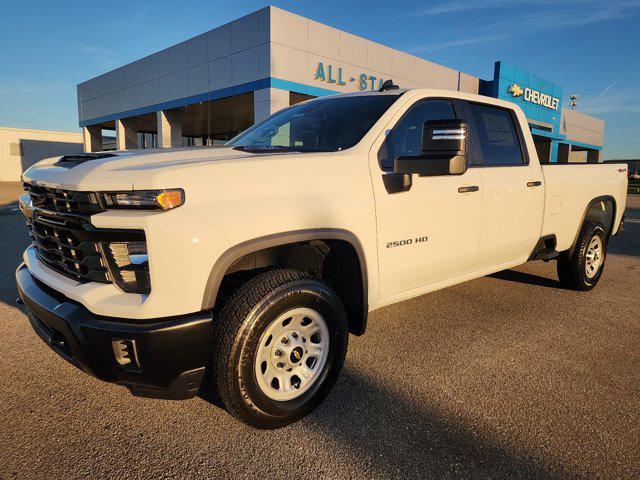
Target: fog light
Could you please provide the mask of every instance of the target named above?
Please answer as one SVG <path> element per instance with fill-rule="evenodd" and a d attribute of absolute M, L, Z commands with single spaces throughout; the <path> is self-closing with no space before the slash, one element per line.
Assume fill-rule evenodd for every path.
<path fill-rule="evenodd" d="M 134 340 L 118 339 L 114 339 L 112 342 L 112 346 L 117 363 L 126 368 L 132 368 L 139 369 L 139 364 L 137 354 L 136 345 Z"/>
<path fill-rule="evenodd" d="M 145 242 L 129 242 L 127 243 L 114 243 L 102 244 L 102 252 L 106 262 L 111 277 L 113 281 L 119 288 L 128 293 L 149 294 L 151 289 L 149 271 L 149 266 L 147 250 Z"/>

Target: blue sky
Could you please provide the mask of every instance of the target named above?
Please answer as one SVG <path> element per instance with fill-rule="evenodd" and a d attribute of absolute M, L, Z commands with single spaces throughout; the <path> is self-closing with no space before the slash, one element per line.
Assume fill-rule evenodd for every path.
<path fill-rule="evenodd" d="M 588 0 L 492 0 L 461 2 L 457 1 L 385 1 L 351 2 L 331 0 L 318 1 L 236 1 L 113 1 L 109 2 L 8 2 L 3 8 L 5 22 L 0 30 L 0 125 L 21 127 L 77 131 L 76 85 L 80 82 L 244 15 L 271 3 L 285 9 L 485 79 L 492 78 L 493 61 L 503 60 L 564 86 L 565 94 L 580 94 L 580 110 L 606 120 L 605 158 L 640 158 L 640 0 L 610 0 L 605 2 Z"/>

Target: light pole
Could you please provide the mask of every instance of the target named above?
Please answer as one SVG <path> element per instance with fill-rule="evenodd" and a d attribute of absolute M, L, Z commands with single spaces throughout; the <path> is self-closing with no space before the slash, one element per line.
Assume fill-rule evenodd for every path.
<path fill-rule="evenodd" d="M 570 104 L 571 109 L 575 109 L 575 108 L 578 104 L 578 102 L 579 96 L 575 94 L 571 94 L 570 97 Z"/>

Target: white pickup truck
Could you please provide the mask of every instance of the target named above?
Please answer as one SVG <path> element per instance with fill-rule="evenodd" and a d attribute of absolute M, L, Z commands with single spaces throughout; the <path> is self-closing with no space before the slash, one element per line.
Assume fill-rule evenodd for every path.
<path fill-rule="evenodd" d="M 26 193 L 19 199 L 33 241 L 16 273 L 18 288 L 34 329 L 58 354 L 96 378 L 126 386 L 135 395 L 174 399 L 191 398 L 201 389 L 215 393 L 232 415 L 258 428 L 277 428 L 305 416 L 325 398 L 338 376 L 346 354 L 349 334 L 364 334 L 368 312 L 387 305 L 535 260 L 557 260 L 559 280 L 567 289 L 591 290 L 602 277 L 608 241 L 622 226 L 627 184 L 625 165 L 540 165 L 524 113 L 512 103 L 475 95 L 439 90 L 386 88 L 380 92 L 333 95 L 284 108 L 220 147 L 91 153 L 44 160 L 23 173 Z"/>

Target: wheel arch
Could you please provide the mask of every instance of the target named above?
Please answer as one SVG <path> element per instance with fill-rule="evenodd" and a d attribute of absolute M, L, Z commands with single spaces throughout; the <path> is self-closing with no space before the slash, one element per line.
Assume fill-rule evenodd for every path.
<path fill-rule="evenodd" d="M 605 231 L 606 241 L 608 242 L 614 229 L 617 212 L 617 206 L 615 198 L 610 195 L 604 195 L 593 198 L 587 205 L 584 211 L 583 216 L 571 246 L 570 253 L 575 249 L 580 233 L 584 225 L 587 220 L 596 220 L 603 224 Z M 608 207 L 610 204 L 610 210 Z"/>
<path fill-rule="evenodd" d="M 257 256 L 266 251 L 272 252 L 276 249 L 304 245 L 312 245 L 316 242 L 332 245 L 340 251 L 340 246 L 349 246 L 355 256 L 356 265 L 348 266 L 354 269 L 358 268 L 358 285 L 350 287 L 357 289 L 357 299 L 350 298 L 351 291 L 349 285 L 335 285 L 332 281 L 328 282 L 340 295 L 349 316 L 349 329 L 351 333 L 358 335 L 364 334 L 366 327 L 368 308 L 368 286 L 367 267 L 363 249 L 358 237 L 352 232 L 340 229 L 308 229 L 273 234 L 245 241 L 229 248 L 220 256 L 212 268 L 208 278 L 203 298 L 202 310 L 214 308 L 219 297 L 223 281 L 229 274 L 234 273 L 233 268 L 247 259 L 254 261 Z M 331 271 L 335 274 L 340 266 L 332 262 Z M 334 280 L 341 277 L 337 275 L 333 275 Z"/>

